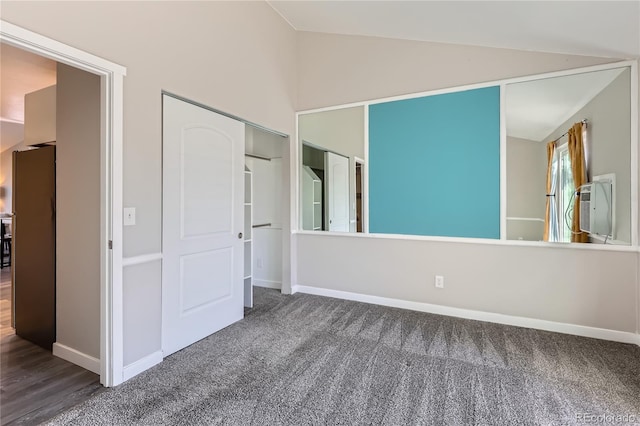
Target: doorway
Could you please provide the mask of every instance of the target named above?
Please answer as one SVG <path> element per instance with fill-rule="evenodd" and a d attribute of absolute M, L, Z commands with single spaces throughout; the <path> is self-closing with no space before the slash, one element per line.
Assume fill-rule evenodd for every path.
<path fill-rule="evenodd" d="M 3 87 L 2 104 L 17 105 L 10 118 L 22 127 L 15 141 L 2 138 L 2 150 L 3 216 L 9 216 L 11 241 L 10 292 L 3 295 L 3 310 L 10 312 L 8 323 L 3 323 L 2 358 L 2 423 L 46 414 L 46 400 L 63 409 L 69 396 L 79 389 L 96 389 L 100 387 L 100 190 L 101 100 L 100 77 L 2 43 L 2 78 L 12 77 L 10 87 Z M 42 73 L 53 76 L 53 86 L 49 79 L 39 77 Z M 41 389 L 33 383 L 49 383 Z M 22 378 L 18 383 L 12 380 L 17 374 Z M 41 88 L 30 84 L 47 85 Z"/>
<path fill-rule="evenodd" d="M 99 236 L 98 258 L 99 270 L 99 358 L 88 357 L 80 351 L 70 351 L 67 357 L 74 363 L 85 366 L 96 366 L 100 374 L 100 382 L 105 386 L 112 386 L 121 383 L 123 379 L 123 367 L 122 304 L 113 302 L 122 298 L 122 167 L 123 79 L 126 72 L 125 68 L 85 52 L 1 20 L 0 31 L 0 42 L 98 76 L 100 84 L 100 108 L 99 121 L 100 125 L 99 170 L 99 217 L 96 231 Z"/>
<path fill-rule="evenodd" d="M 360 233 L 364 232 L 364 178 L 363 174 L 364 170 L 364 162 L 356 158 L 355 163 L 356 163 L 355 174 L 355 186 L 356 184 L 355 192 L 356 214 L 356 232 Z"/>
<path fill-rule="evenodd" d="M 249 241 L 245 240 L 245 307 L 252 307 L 253 303 L 252 293 L 254 287 L 261 287 L 282 290 L 283 274 L 284 220 L 283 220 L 285 201 L 283 197 L 283 189 L 286 184 L 283 172 L 283 159 L 285 150 L 288 146 L 288 138 L 270 131 L 247 124 L 245 144 L 245 187 L 250 189 L 249 196 L 244 200 L 250 204 L 245 206 L 245 221 L 249 226 L 245 227 L 249 232 Z"/>

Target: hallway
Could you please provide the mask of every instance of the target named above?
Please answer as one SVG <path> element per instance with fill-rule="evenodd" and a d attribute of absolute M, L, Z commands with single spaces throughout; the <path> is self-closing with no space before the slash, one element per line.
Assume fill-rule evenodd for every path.
<path fill-rule="evenodd" d="M 15 331 L 11 326 L 11 268 L 3 268 L 0 273 L 0 425 L 27 425 L 40 423 L 81 402 L 102 389 L 99 380 L 99 376 L 80 367 L 54 356 L 49 352 L 15 335 Z"/>

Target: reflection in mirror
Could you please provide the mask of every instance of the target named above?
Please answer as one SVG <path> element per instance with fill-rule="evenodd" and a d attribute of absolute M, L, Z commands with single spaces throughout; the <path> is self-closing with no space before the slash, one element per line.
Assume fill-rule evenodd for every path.
<path fill-rule="evenodd" d="M 362 212 L 363 208 L 362 188 L 363 180 L 357 179 L 359 167 L 361 171 L 364 163 L 364 106 L 327 111 L 300 115 L 298 125 L 302 156 L 301 160 L 302 164 L 300 175 L 301 197 L 301 224 L 303 230 L 322 230 L 340 232 L 360 232 L 364 229 Z"/>
<path fill-rule="evenodd" d="M 626 67 L 511 84 L 506 85 L 507 178 L 507 239 L 560 242 L 583 242 L 611 244 L 631 244 L 631 150 L 630 69 Z"/>

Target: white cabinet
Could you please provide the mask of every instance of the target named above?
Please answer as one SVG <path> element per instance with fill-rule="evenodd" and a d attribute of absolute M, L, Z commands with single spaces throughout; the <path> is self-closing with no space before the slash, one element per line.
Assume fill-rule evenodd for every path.
<path fill-rule="evenodd" d="M 24 139 L 25 145 L 33 145 L 52 142 L 56 141 L 56 108 L 57 86 L 54 85 L 46 88 L 29 93 L 25 95 L 24 112 Z"/>

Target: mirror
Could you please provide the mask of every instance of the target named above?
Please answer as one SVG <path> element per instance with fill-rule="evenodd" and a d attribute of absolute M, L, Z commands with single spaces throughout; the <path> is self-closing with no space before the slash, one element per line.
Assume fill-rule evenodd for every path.
<path fill-rule="evenodd" d="M 506 85 L 507 178 L 507 239 L 560 242 L 582 242 L 616 244 L 631 244 L 631 153 L 630 68 L 625 67 L 511 84 Z M 583 149 L 585 170 L 581 188 L 576 188 L 572 166 L 577 161 L 569 142 L 570 130 L 576 123 L 578 152 Z M 577 213 L 576 226 L 572 226 Z"/>
<path fill-rule="evenodd" d="M 362 175 L 365 144 L 364 135 L 364 106 L 299 115 L 299 136 L 302 142 L 301 195 L 301 229 L 306 230 L 324 230 L 336 232 L 363 232 L 363 184 Z"/>
<path fill-rule="evenodd" d="M 605 70 L 561 76 L 391 101 L 371 102 L 366 105 L 299 114 L 298 127 L 300 141 L 301 229 L 316 230 L 539 241 L 631 244 L 631 71 L 628 66 Z M 583 146 L 584 170 L 579 192 L 573 186 L 573 157 L 580 152 L 569 149 L 567 132 L 577 123 Z M 506 137 L 506 175 L 501 177 L 501 136 Z M 506 183 L 506 216 L 501 216 L 501 183 Z M 501 86 L 504 93 L 505 135 L 501 133 Z M 572 229 L 574 207 L 585 210 L 581 220 L 578 212 L 578 228 Z M 547 143 L 555 141 L 552 155 L 547 159 Z M 549 226 L 545 225 L 548 201 L 551 197 Z M 547 177 L 551 168 L 552 188 L 547 192 Z M 367 111 L 367 127 L 365 133 L 365 107 Z"/>

